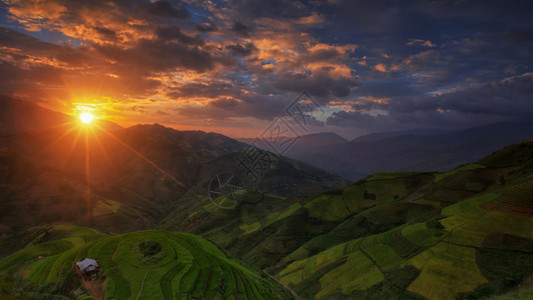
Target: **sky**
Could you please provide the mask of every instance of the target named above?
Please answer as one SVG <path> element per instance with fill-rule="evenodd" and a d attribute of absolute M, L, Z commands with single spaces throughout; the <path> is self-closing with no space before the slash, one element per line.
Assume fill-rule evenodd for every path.
<path fill-rule="evenodd" d="M 531 120 L 533 110 L 533 1 L 504 1 L 442 0 L 363 1 L 351 0 L 200 1 L 98 0 L 84 1 L 62 0 L 0 0 L 0 93 L 31 101 L 54 110 L 71 114 L 80 104 L 95 104 L 99 116 L 127 127 L 137 123 L 158 123 L 182 130 L 202 130 L 222 133 L 234 137 L 257 137 L 281 119 L 286 120 L 293 104 L 308 103 L 301 112 L 307 121 L 301 127 L 289 118 L 287 124 L 298 134 L 317 132 L 335 132 L 349 139 L 366 133 L 421 128 L 459 129 L 500 122 Z"/>

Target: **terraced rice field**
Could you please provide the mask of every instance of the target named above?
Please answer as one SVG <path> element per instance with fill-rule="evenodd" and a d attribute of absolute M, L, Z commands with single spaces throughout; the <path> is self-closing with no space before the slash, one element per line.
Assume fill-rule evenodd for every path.
<path fill-rule="evenodd" d="M 483 208 L 487 209 L 500 211 L 506 213 L 528 217 L 533 217 L 533 180 L 530 180 L 523 183 L 508 187 L 503 195 L 499 198 L 493 201 L 484 204 Z"/>
<path fill-rule="evenodd" d="M 19 286 L 21 295 L 35 298 L 51 294 L 55 285 L 72 280 L 77 280 L 74 276 L 74 262 L 89 257 L 97 259 L 102 268 L 95 283 L 99 282 L 106 299 L 253 299 L 278 299 L 279 295 L 272 291 L 273 283 L 264 279 L 256 273 L 229 259 L 213 244 L 195 235 L 152 230 L 105 237 L 82 245 L 70 243 L 64 239 L 50 242 L 30 251 L 24 249 L 0 261 L 0 271 L 14 264 L 24 263 L 25 267 L 21 270 L 20 282 L 14 283 Z M 138 245 L 148 240 L 161 246 L 156 258 L 148 263 L 139 256 Z M 63 292 L 56 297 L 72 297 L 73 295 Z M 282 289 L 277 285 L 274 289 Z"/>
<path fill-rule="evenodd" d="M 281 281 L 290 286 L 294 286 L 310 284 L 318 284 L 320 287 L 320 292 L 315 295 L 317 299 L 332 293 L 340 289 L 342 293 L 347 294 L 357 289 L 362 290 L 368 288 L 384 279 L 382 274 L 376 264 L 361 251 L 355 251 L 347 255 L 343 254 L 344 245 L 339 245 L 307 259 L 295 262 L 290 265 L 280 273 Z"/>
<path fill-rule="evenodd" d="M 487 279 L 482 275 L 476 263 L 475 249 L 469 247 L 465 247 L 444 243 L 440 243 L 414 258 L 410 261 L 422 272 L 409 286 L 407 290 L 423 296 L 429 299 L 456 299 L 458 294 L 472 291 L 480 285 L 487 283 Z M 460 278 L 463 280 L 457 280 L 454 278 Z"/>
<path fill-rule="evenodd" d="M 405 259 L 407 259 L 417 254 L 421 249 L 420 247 L 415 244 L 411 242 L 402 235 L 401 228 L 397 228 L 397 229 L 389 231 L 371 238 L 364 239 L 359 247 L 363 249 L 366 248 L 370 248 L 377 244 L 382 244 L 391 247 L 395 252 L 399 256 Z"/>
<path fill-rule="evenodd" d="M 291 286 L 302 285 L 311 280 L 318 280 L 321 286 L 320 291 L 315 297 L 319 298 L 334 292 L 339 288 L 344 294 L 348 294 L 355 290 L 363 290 L 384 279 L 382 272 L 406 263 L 408 259 L 419 253 L 423 248 L 411 242 L 402 235 L 401 227 L 394 230 L 366 238 L 362 238 L 338 245 L 311 257 L 293 262 L 279 274 L 282 282 Z"/>

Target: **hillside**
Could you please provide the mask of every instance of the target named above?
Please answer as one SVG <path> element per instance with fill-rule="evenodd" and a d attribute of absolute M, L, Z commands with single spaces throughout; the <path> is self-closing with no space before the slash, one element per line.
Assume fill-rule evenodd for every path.
<path fill-rule="evenodd" d="M 128 128 L 109 126 L 108 122 L 100 120 L 92 128 L 82 127 L 71 118 L 71 122 L 50 128 L 38 129 L 14 135 L 0 136 L 0 159 L 3 171 L 0 175 L 0 228 L 15 229 L 54 223 L 82 225 L 117 232 L 154 228 L 172 210 L 178 209 L 184 213 L 190 214 L 209 204 L 208 187 L 210 180 L 220 172 L 231 172 L 238 168 L 236 158 L 246 145 L 220 134 L 197 131 L 178 131 L 159 125 L 139 125 Z M 314 193 L 347 184 L 346 180 L 323 171 L 289 159 L 279 157 L 265 170 L 263 179 L 256 189 L 283 197 Z"/>
<path fill-rule="evenodd" d="M 251 200 L 242 202 L 242 207 L 232 211 L 215 211 L 216 218 L 203 227 L 195 227 L 194 231 L 221 246 L 231 253 L 273 274 L 304 298 L 367 299 L 433 299 L 478 298 L 484 295 L 503 294 L 529 276 L 533 275 L 533 186 L 533 143 L 524 143 L 504 148 L 475 163 L 471 163 L 443 173 L 388 172 L 375 174 L 349 186 L 312 196 L 280 199 L 267 195 L 249 195 L 250 199 L 263 197 L 274 203 L 284 201 L 290 203 L 282 211 L 254 204 Z"/>
<path fill-rule="evenodd" d="M 37 105 L 0 94 L 0 136 L 3 135 L 16 134 L 28 131 L 59 126 L 70 121 L 70 117 L 60 113 L 52 111 Z"/>
<path fill-rule="evenodd" d="M 242 199 L 234 209 L 218 209 L 211 202 L 180 213 L 180 207 L 168 212 L 159 226 L 164 229 L 187 231 L 200 235 L 222 248 L 232 257 L 237 257 L 255 268 L 264 270 L 305 299 L 457 299 L 477 299 L 485 296 L 515 293 L 530 295 L 528 284 L 533 271 L 533 143 L 525 142 L 509 146 L 478 161 L 441 173 L 391 172 L 377 173 L 350 185 L 310 196 L 282 197 L 250 189 L 242 192 Z M 120 294 L 117 299 L 145 292 L 146 282 L 151 283 L 150 293 L 168 294 L 165 276 L 169 270 L 145 268 L 143 272 L 136 271 L 132 248 L 143 239 L 159 242 L 200 243 L 202 247 L 189 252 L 195 259 L 210 247 L 198 237 L 164 231 L 137 232 L 116 236 L 101 233 L 92 229 L 74 230 L 61 226 L 43 231 L 37 228 L 16 231 L 4 230 L 0 243 L 11 247 L 2 254 L 13 253 L 0 261 L 3 293 L 49 293 L 65 293 L 77 289 L 76 280 L 58 280 L 53 270 L 68 271 L 63 262 L 94 253 L 102 258 L 106 270 L 120 269 L 120 277 L 115 271 L 106 274 L 112 281 L 101 281 L 88 289 L 93 293 Z M 181 288 L 187 281 L 181 277 L 180 283 L 172 283 L 171 293 L 175 293 L 174 286 L 199 298 L 201 292 L 214 292 L 215 284 L 203 283 L 204 288 Z M 274 292 L 286 293 L 278 284 L 255 282 L 265 288 L 255 287 L 256 291 Z M 113 264 L 107 260 L 106 255 L 112 257 Z M 196 270 L 200 277 L 206 274 Z"/>
<path fill-rule="evenodd" d="M 112 127 L 88 129 L 64 125 L 0 137 L 0 296 L 11 294 L 34 298 L 72 297 L 73 290 L 82 298 L 91 295 L 120 299 L 150 295 L 159 298 L 274 298 L 291 296 L 275 279 L 305 299 L 477 299 L 509 293 L 526 297 L 532 296 L 533 260 L 533 144 L 531 140 L 508 146 L 481 159 L 443 172 L 396 171 L 375 173 L 351 184 L 339 177 L 283 156 L 262 152 L 222 135 L 197 131 L 178 131 L 159 125 L 139 125 L 128 128 Z M 98 280 L 84 287 L 72 274 L 71 262 L 89 254 L 97 257 L 105 268 Z M 487 128 L 475 128 L 461 136 L 456 133 L 442 133 L 432 146 L 437 150 L 444 143 L 482 148 L 496 143 L 486 142 Z M 414 141 L 423 149 L 431 136 L 392 136 L 382 140 L 359 142 L 366 145 L 382 145 L 381 153 L 403 151 L 408 154 Z M 240 167 L 239 160 L 265 154 L 267 165 L 260 165 L 260 181 Z M 494 127 L 491 134 L 498 138 L 514 129 Z M 237 178 L 238 188 L 231 182 L 231 189 L 223 191 L 222 186 Z M 512 139 L 523 133 L 521 128 L 507 138 Z M 464 144 L 467 135 L 479 136 Z M 368 151 L 380 152 L 370 146 Z"/>
<path fill-rule="evenodd" d="M 160 228 L 193 232 L 219 246 L 231 257 L 237 257 L 253 268 L 263 269 L 305 299 L 473 299 L 509 293 L 526 297 L 531 296 L 530 279 L 533 272 L 533 143 L 526 142 L 509 146 L 478 161 L 441 173 L 392 172 L 376 173 L 356 183 L 310 196 L 283 197 L 252 190 L 244 190 L 241 202 L 233 209 L 217 209 L 211 202 L 192 212 L 169 211 Z M 12 253 L 0 261 L 2 293 L 33 295 L 65 294 L 78 289 L 80 283 L 67 273 L 73 269 L 64 262 L 92 255 L 98 257 L 106 271 L 95 284 L 90 285 L 84 293 L 114 295 L 118 299 L 149 293 L 174 296 L 177 288 L 193 297 L 203 297 L 201 293 L 230 293 L 213 279 L 215 272 L 197 270 L 193 262 L 190 267 L 198 275 L 194 284 L 188 282 L 187 272 L 182 272 L 179 257 L 188 257 L 205 262 L 206 251 L 221 256 L 220 251 L 197 236 L 159 230 L 110 235 L 92 229 L 56 226 L 3 232 L 0 245 L 10 245 L 2 254 Z M 232 263 L 228 263 L 248 276 L 241 290 L 237 279 L 234 292 L 243 291 L 248 294 L 233 294 L 235 298 L 286 297 L 291 296 L 265 275 L 257 276 L 257 271 L 247 271 Z M 174 249 L 179 260 L 161 256 L 139 257 L 140 250 L 132 250 L 143 241 L 152 241 L 161 244 L 165 250 Z M 218 261 L 209 263 L 212 268 L 226 270 Z M 139 260 L 152 263 L 154 267 L 142 265 Z M 258 291 L 261 295 L 247 296 Z M 186 247 L 188 255 L 179 247 Z M 247 290 L 246 282 L 253 287 Z"/>
<path fill-rule="evenodd" d="M 290 294 L 277 283 L 264 274 L 247 268 L 235 261 L 226 257 L 217 247 L 203 239 L 194 235 L 161 231 L 143 231 L 117 235 L 108 235 L 89 228 L 60 226 L 44 228 L 41 234 L 25 248 L 5 258 L 0 261 L 0 271 L 2 275 L 0 295 L 3 299 L 11 294 L 22 297 L 54 299 L 65 298 L 90 299 L 89 294 L 103 299 L 179 299 L 183 298 L 224 299 L 270 299 L 291 298 Z M 82 281 L 76 277 L 74 263 L 86 257 L 97 259 L 102 269 L 94 281 Z"/>
<path fill-rule="evenodd" d="M 351 238 L 343 243 L 338 234 L 317 238 L 288 255 L 283 261 L 291 263 L 278 273 L 282 282 L 292 287 L 302 296 L 320 298 L 326 296 L 373 299 L 418 298 L 437 299 L 476 298 L 496 294 L 501 294 L 533 274 L 533 164 L 532 160 L 533 148 L 529 143 L 508 147 L 476 163 L 444 173 L 436 173 L 432 183 L 415 196 L 411 195 L 391 205 L 406 203 L 435 206 L 437 214 L 431 214 L 419 220 L 413 219 L 382 233 Z M 452 196 L 445 189 L 463 190 L 464 196 Z M 317 253 L 315 243 L 323 247 L 328 244 L 328 249 Z M 380 180 L 374 176 L 366 180 Z M 444 201 L 446 195 L 451 201 Z"/>

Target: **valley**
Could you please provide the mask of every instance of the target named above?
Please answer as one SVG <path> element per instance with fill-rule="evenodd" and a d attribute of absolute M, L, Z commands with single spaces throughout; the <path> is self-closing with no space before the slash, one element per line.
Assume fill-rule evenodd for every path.
<path fill-rule="evenodd" d="M 178 131 L 159 125 L 137 125 L 127 129 L 105 123 L 95 135 L 66 125 L 3 136 L 0 157 L 2 161 L 0 227 L 0 295 L 7 299 L 63 298 L 90 299 L 244 299 L 472 299 L 509 294 L 527 298 L 532 294 L 530 281 L 533 274 L 533 145 L 529 140 L 508 146 L 481 159 L 443 172 L 396 171 L 375 173 L 352 183 L 340 177 L 288 158 L 254 148 L 222 135 L 197 131 Z M 102 267 L 95 280 L 83 281 L 77 278 L 73 264 L 85 257 L 96 258 Z M 239 168 L 239 158 L 258 153 L 265 156 L 268 162 L 259 180 Z M 234 177 L 240 179 L 239 186 L 210 196 L 212 185 Z M 219 204 L 237 199 L 229 208 Z M 150 252 L 143 252 L 143 245 L 151 245 Z"/>

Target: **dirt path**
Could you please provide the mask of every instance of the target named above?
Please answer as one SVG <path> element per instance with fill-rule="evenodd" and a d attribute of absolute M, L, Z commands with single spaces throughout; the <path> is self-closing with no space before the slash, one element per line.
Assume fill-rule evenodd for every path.
<path fill-rule="evenodd" d="M 95 299 L 102 300 L 104 299 L 104 294 L 105 296 L 104 289 L 104 281 L 100 280 L 96 281 L 85 280 L 81 280 L 82 284 L 82 286 L 92 294 L 95 298 Z"/>
<path fill-rule="evenodd" d="M 144 287 L 145 280 L 149 272 L 150 271 L 146 271 L 145 275 L 142 282 L 141 287 L 137 296 L 136 299 L 139 299 L 139 297 Z"/>

